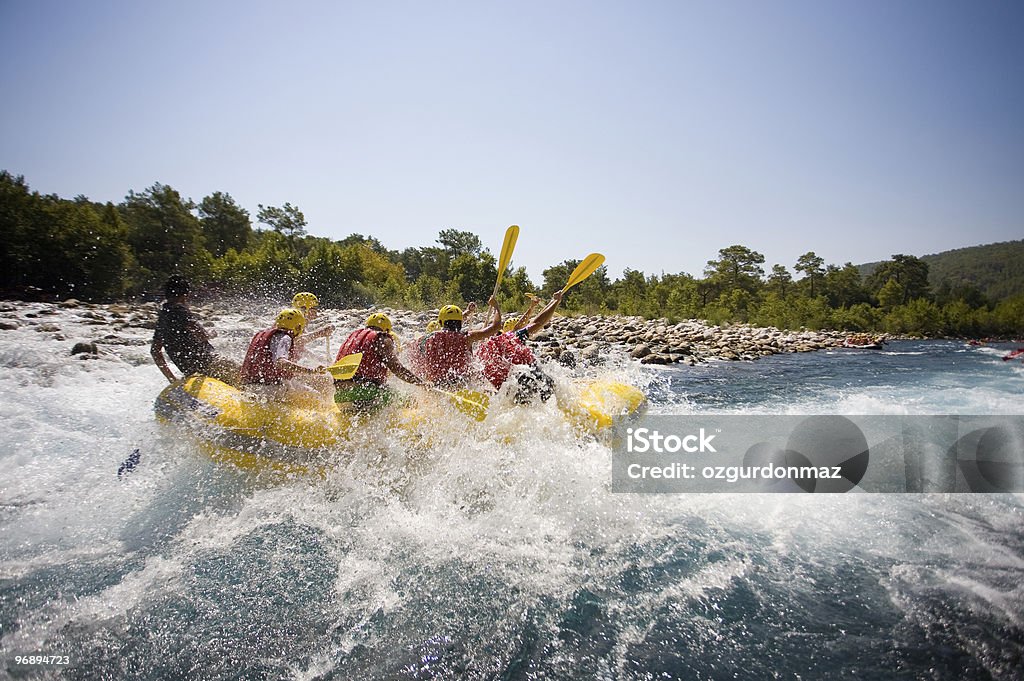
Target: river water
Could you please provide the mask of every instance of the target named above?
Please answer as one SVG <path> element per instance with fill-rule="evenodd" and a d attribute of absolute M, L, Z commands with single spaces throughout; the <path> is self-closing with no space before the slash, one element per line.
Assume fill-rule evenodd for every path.
<path fill-rule="evenodd" d="M 1024 650 L 1024 495 L 969 495 L 635 495 L 611 493 L 611 450 L 601 442 L 576 440 L 553 409 L 511 411 L 485 431 L 471 431 L 456 418 L 438 424 L 429 443 L 412 449 L 397 435 L 367 426 L 354 451 L 338 452 L 327 479 L 256 480 L 206 459 L 186 435 L 153 419 L 152 403 L 165 381 L 148 357 L 147 330 L 124 331 L 125 344 L 109 344 L 96 360 L 69 359 L 72 332 L 87 333 L 82 318 L 65 311 L 51 317 L 66 338 L 39 331 L 37 321 L 0 334 L 0 406 L 6 423 L 0 449 L 0 676 L 100 679 L 1018 679 Z M 752 362 L 648 370 L 623 359 L 592 371 L 645 386 L 654 413 L 931 414 L 1021 414 L 1024 365 L 999 360 L 1006 348 L 908 340 L 879 352 L 839 351 L 770 357 Z M 236 348 L 252 333 L 251 319 L 225 314 L 218 346 Z M 18 655 L 67 656 L 67 665 L 16 665 Z M 141 463 L 121 480 L 117 466 L 137 447 Z"/>

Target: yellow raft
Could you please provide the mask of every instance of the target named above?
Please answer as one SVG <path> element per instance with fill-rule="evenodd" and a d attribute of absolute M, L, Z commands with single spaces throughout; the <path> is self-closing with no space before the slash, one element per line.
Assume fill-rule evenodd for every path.
<path fill-rule="evenodd" d="M 346 408 L 313 396 L 297 396 L 285 402 L 262 399 L 210 377 L 191 376 L 164 389 L 157 398 L 154 407 L 157 419 L 184 427 L 211 458 L 247 470 L 288 475 L 318 473 L 327 452 L 345 446 L 352 428 L 359 428 L 359 419 L 387 419 L 386 427 L 402 428 L 428 418 L 413 408 L 395 408 L 370 417 L 357 416 Z M 576 385 L 571 399 L 558 401 L 565 417 L 581 435 L 599 435 L 613 431 L 642 414 L 646 407 L 646 398 L 643 392 L 633 386 L 610 380 L 598 380 Z M 461 410 L 467 399 L 482 400 L 473 407 L 487 409 L 486 395 L 461 390 L 462 399 L 454 397 L 452 404 Z M 478 412 L 458 417 L 482 420 Z"/>

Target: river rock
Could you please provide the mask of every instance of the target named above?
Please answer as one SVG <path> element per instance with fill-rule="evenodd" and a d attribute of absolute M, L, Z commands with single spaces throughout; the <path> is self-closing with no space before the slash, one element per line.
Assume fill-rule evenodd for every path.
<path fill-rule="evenodd" d="M 86 342 L 78 342 L 73 347 L 71 351 L 71 355 L 87 354 L 94 355 L 98 355 L 98 349 L 96 343 Z"/>
<path fill-rule="evenodd" d="M 651 364 L 664 365 L 671 364 L 673 361 L 670 355 L 655 353 L 653 354 L 648 354 L 640 360 L 641 364 Z"/>
<path fill-rule="evenodd" d="M 630 357 L 637 359 L 641 359 L 651 354 L 652 351 L 649 345 L 644 344 L 640 344 L 635 347 L 630 353 Z"/>

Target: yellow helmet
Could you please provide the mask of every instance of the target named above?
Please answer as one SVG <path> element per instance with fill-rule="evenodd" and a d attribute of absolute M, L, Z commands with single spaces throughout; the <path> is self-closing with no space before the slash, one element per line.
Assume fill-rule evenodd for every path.
<path fill-rule="evenodd" d="M 390 334 L 392 330 L 392 323 L 388 316 L 379 312 L 373 313 L 366 319 L 365 326 L 369 327 L 373 327 Z"/>
<path fill-rule="evenodd" d="M 513 316 L 504 320 L 502 327 L 502 332 L 509 332 L 514 330 L 519 320 L 519 316 Z"/>
<path fill-rule="evenodd" d="M 306 320 L 301 311 L 295 308 L 284 308 L 278 313 L 275 323 L 276 328 L 291 332 L 296 337 L 302 334 L 306 324 Z"/>
<path fill-rule="evenodd" d="M 431 320 L 426 326 L 426 332 L 431 333 L 440 330 L 441 326 L 440 322 L 436 320 Z"/>
<path fill-rule="evenodd" d="M 462 309 L 455 305 L 450 304 L 442 307 L 439 311 L 438 319 L 439 325 L 449 321 L 463 321 L 463 313 Z"/>
<path fill-rule="evenodd" d="M 300 292 L 295 294 L 292 301 L 292 306 L 295 308 L 307 310 L 311 308 L 318 307 L 319 303 L 317 296 L 310 292 Z"/>

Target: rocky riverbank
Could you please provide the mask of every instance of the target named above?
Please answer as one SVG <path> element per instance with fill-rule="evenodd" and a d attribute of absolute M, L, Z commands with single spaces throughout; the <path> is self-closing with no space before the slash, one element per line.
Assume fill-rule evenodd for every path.
<path fill-rule="evenodd" d="M 665 319 L 649 320 L 638 317 L 555 317 L 551 325 L 532 340 L 541 357 L 547 359 L 572 358 L 595 364 L 614 354 L 626 354 L 642 364 L 696 364 L 713 360 L 752 360 L 778 353 L 806 352 L 842 346 L 849 334 L 840 332 L 786 331 L 742 325 L 714 326 L 693 319 L 672 324 Z M 0 301 L 0 332 L 31 331 L 68 345 L 68 351 L 88 355 L 110 350 L 117 346 L 145 346 L 151 337 L 159 304 L 155 302 L 101 305 L 69 300 L 57 303 Z M 251 332 L 267 326 L 277 307 L 265 304 L 218 303 L 192 306 L 209 328 L 243 329 L 216 336 L 217 348 L 229 356 L 242 357 Z M 436 317 L 437 310 L 420 312 L 379 308 L 393 319 L 396 333 L 405 341 L 422 333 L 427 323 Z M 359 327 L 370 312 L 366 309 L 325 310 L 320 318 L 338 327 L 333 339 L 335 349 L 348 330 Z"/>
<path fill-rule="evenodd" d="M 684 363 L 692 365 L 710 360 L 753 360 L 768 355 L 791 352 L 806 352 L 842 346 L 847 334 L 835 332 L 790 332 L 744 325 L 714 326 L 694 319 L 672 324 L 665 319 L 649 320 L 638 317 L 577 317 L 555 319 L 549 330 L 536 339 L 547 344 L 544 350 L 551 354 L 574 348 L 583 360 L 598 358 L 605 352 L 622 351 L 644 364 L 665 364 Z"/>

